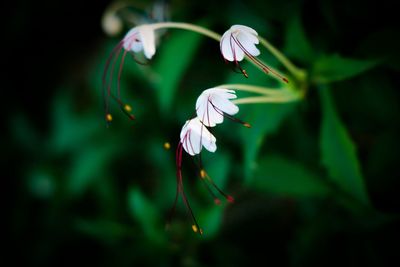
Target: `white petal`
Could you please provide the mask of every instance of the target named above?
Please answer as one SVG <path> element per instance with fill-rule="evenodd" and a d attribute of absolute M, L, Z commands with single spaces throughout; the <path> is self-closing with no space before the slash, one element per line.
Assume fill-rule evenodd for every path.
<path fill-rule="evenodd" d="M 224 58 L 229 61 L 242 61 L 244 57 L 245 54 L 242 49 L 238 44 L 237 42 L 241 42 L 237 39 L 237 35 L 241 33 L 240 30 L 238 33 L 234 33 L 232 29 L 234 27 L 231 27 L 231 29 L 225 32 L 221 38 L 220 47 L 221 52 Z M 251 40 L 252 37 L 248 38 L 247 39 Z"/>
<path fill-rule="evenodd" d="M 129 50 L 131 50 L 136 53 L 141 51 L 143 50 L 143 46 L 141 42 L 133 42 L 131 45 Z"/>
<path fill-rule="evenodd" d="M 213 127 L 223 122 L 224 117 L 223 113 L 227 114 L 232 115 L 236 114 L 239 110 L 237 106 L 230 101 L 230 99 L 235 99 L 236 97 L 235 91 L 222 88 L 211 88 L 202 92 L 196 102 L 196 112 L 199 119 L 205 125 L 209 127 Z"/>
<path fill-rule="evenodd" d="M 245 32 L 248 32 L 254 35 L 258 35 L 258 33 L 253 29 L 247 26 L 243 25 L 233 25 L 231 28 L 232 31 L 236 31 L 237 30 Z"/>
<path fill-rule="evenodd" d="M 207 133 L 205 135 L 203 132 L 202 140 L 202 144 L 205 148 L 206 149 L 211 152 L 215 152 L 217 148 L 216 143 L 216 139 L 207 129 Z"/>
<path fill-rule="evenodd" d="M 223 115 L 215 109 L 209 101 L 207 99 L 207 102 L 200 105 L 198 107 L 196 111 L 198 118 L 202 121 L 205 126 L 212 127 L 216 126 L 216 124 L 224 122 L 223 121 Z"/>
<path fill-rule="evenodd" d="M 202 139 L 201 139 L 199 134 L 198 134 L 192 129 L 190 131 L 185 143 L 188 150 L 192 152 L 188 154 L 194 155 L 200 153 L 202 145 Z"/>
<path fill-rule="evenodd" d="M 200 121 L 198 118 L 193 118 L 195 119 L 188 120 L 183 127 L 180 136 L 182 145 L 185 151 L 189 154 L 193 156 L 200 153 L 203 146 L 211 152 L 215 152 L 216 148 L 216 139 Z"/>
<path fill-rule="evenodd" d="M 213 127 L 217 124 L 223 122 L 223 114 L 219 111 L 212 105 L 212 100 L 215 95 L 219 93 L 218 89 L 213 88 L 203 91 L 202 93 L 199 97 L 196 102 L 196 111 L 198 119 L 203 122 L 203 124 L 209 127 Z"/>
<path fill-rule="evenodd" d="M 225 89 L 221 88 L 216 88 L 213 90 L 218 90 L 218 95 L 219 95 L 227 99 L 235 99 L 237 98 L 236 93 L 234 90 Z"/>
<path fill-rule="evenodd" d="M 155 53 L 156 52 L 155 43 L 155 36 L 154 31 L 152 27 L 147 25 L 142 25 L 144 26 L 139 26 L 139 32 L 143 46 L 144 50 L 144 55 L 145 53 L 146 58 L 151 59 Z"/>
<path fill-rule="evenodd" d="M 239 109 L 237 106 L 227 99 L 220 96 L 214 96 L 212 100 L 213 105 L 218 108 L 221 112 L 231 115 L 238 113 Z"/>
<path fill-rule="evenodd" d="M 135 52 L 140 52 L 142 49 L 143 48 L 141 42 L 139 33 L 137 27 L 136 27 L 132 29 L 125 35 L 125 36 L 123 40 L 123 45 L 124 49 L 129 51 L 131 50 Z"/>
<path fill-rule="evenodd" d="M 208 109 L 208 119 L 202 122 L 207 126 L 213 127 L 217 125 L 215 124 L 219 124 L 222 123 L 224 118 L 222 112 L 218 110 L 209 102 Z"/>
<path fill-rule="evenodd" d="M 233 55 L 232 50 L 233 52 L 233 45 L 235 45 L 231 43 L 231 32 L 232 31 L 228 30 L 223 35 L 220 42 L 220 49 L 223 56 L 226 60 L 230 61 L 234 61 Z"/>
<path fill-rule="evenodd" d="M 240 34 L 238 34 L 237 39 L 243 47 L 247 52 L 254 56 L 258 56 L 260 53 L 260 52 L 256 47 L 254 43 L 248 37 L 248 36 L 242 33 Z"/>
<path fill-rule="evenodd" d="M 193 132 L 193 120 L 188 120 L 183 127 L 180 135 L 181 139 L 182 140 L 180 140 L 185 151 L 189 154 L 193 156 L 201 151 L 200 150 L 200 139 L 198 135 L 194 130 Z"/>
<path fill-rule="evenodd" d="M 251 42 L 255 44 L 259 44 L 259 40 L 257 36 L 257 35 L 252 34 L 252 33 L 242 31 L 238 34 L 242 34 L 246 36 L 250 41 Z"/>

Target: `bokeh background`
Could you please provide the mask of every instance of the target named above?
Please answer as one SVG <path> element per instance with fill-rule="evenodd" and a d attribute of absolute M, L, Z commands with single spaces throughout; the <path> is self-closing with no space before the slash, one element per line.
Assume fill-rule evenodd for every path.
<path fill-rule="evenodd" d="M 121 31 L 105 33 L 102 23 L 104 13 L 117 3 L 109 1 L 43 1 L 11 1 L 3 9 L 3 59 L 3 109 L 2 154 L 6 231 L 4 263 L 11 260 L 6 266 L 81 266 L 388 266 L 394 259 L 398 264 L 400 203 L 398 174 L 399 122 L 399 36 L 398 15 L 392 1 L 295 1 L 269 0 L 247 1 L 124 1 L 129 5 L 115 13 L 122 23 Z M 164 228 L 175 196 L 175 150 L 183 122 L 193 115 L 195 100 L 202 90 L 227 82 L 266 85 L 274 85 L 274 81 L 245 63 L 249 79 L 234 72 L 222 61 L 217 42 L 192 33 L 178 30 L 163 31 L 155 58 L 145 66 L 138 65 L 131 58 L 127 59 L 121 81 L 123 99 L 132 106 L 137 119 L 132 122 L 113 104 L 114 122 L 106 128 L 101 91 L 101 76 L 107 56 L 133 23 L 151 22 L 155 20 L 183 21 L 206 26 L 222 34 L 231 24 L 245 24 L 254 28 L 308 73 L 308 90 L 305 100 L 298 103 L 242 106 L 238 117 L 252 124 L 251 130 L 229 121 L 215 129 L 219 147 L 216 153 L 203 153 L 204 166 L 218 184 L 236 199 L 235 203 L 216 206 L 198 178 L 197 171 L 189 157 L 184 158 L 184 183 L 191 203 L 204 232 L 203 236 L 194 235 L 183 203 L 179 202 L 168 232 Z M 262 49 L 261 59 L 284 71 L 266 49 Z M 164 149 L 164 142 L 171 143 L 171 150 Z"/>

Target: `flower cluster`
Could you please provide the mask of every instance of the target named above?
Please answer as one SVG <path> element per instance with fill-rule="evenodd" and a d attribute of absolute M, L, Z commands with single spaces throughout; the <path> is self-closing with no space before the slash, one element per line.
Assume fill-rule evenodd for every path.
<path fill-rule="evenodd" d="M 282 80 L 287 83 L 288 80 L 256 58 L 261 53 L 255 45 L 259 44 L 258 33 L 253 29 L 243 25 L 234 25 L 223 34 L 221 38 L 214 36 L 208 32 L 193 26 L 189 26 L 179 23 L 155 23 L 136 26 L 130 30 L 113 50 L 110 55 L 106 63 L 102 78 L 105 103 L 105 117 L 107 122 L 112 122 L 112 116 L 109 112 L 109 103 L 111 99 L 115 100 L 125 114 L 131 119 L 136 118 L 131 114 L 132 108 L 122 101 L 120 94 L 120 82 L 122 71 L 126 56 L 128 53 L 132 55 L 133 59 L 140 64 L 145 64 L 138 60 L 136 54 L 142 52 L 147 60 L 151 60 L 156 52 L 156 38 L 155 31 L 159 29 L 171 27 L 194 30 L 211 37 L 220 39 L 220 50 L 223 57 L 226 62 L 233 62 L 244 76 L 248 77 L 247 72 L 240 66 L 239 62 L 243 60 L 245 56 L 266 73 L 271 73 Z M 112 91 L 115 68 L 119 59 L 119 64 L 117 74 L 116 93 Z"/>
<path fill-rule="evenodd" d="M 137 53 L 143 53 L 142 59 L 151 60 L 156 52 L 156 30 L 164 28 L 179 28 L 194 31 L 220 41 L 220 51 L 225 61 L 233 63 L 247 79 L 248 73 L 240 66 L 239 62 L 246 58 L 265 73 L 271 73 L 288 84 L 288 80 L 259 60 L 260 50 L 256 47 L 260 42 L 257 32 L 252 28 L 242 25 L 234 25 L 221 36 L 207 29 L 197 26 L 183 23 L 165 22 L 142 25 L 132 28 L 113 50 L 106 63 L 103 75 L 103 90 L 105 101 L 105 115 L 107 123 L 112 121 L 112 116 L 109 112 L 109 103 L 112 98 L 130 119 L 134 119 L 131 106 L 123 102 L 120 95 L 120 78 L 127 53 L 131 55 L 136 62 L 143 63 L 137 57 Z M 216 204 L 221 204 L 220 199 L 216 196 L 215 191 L 221 195 L 229 202 L 234 202 L 233 197 L 226 194 L 216 185 L 204 169 L 201 163 L 200 153 L 203 147 L 210 152 L 215 152 L 217 148 L 215 136 L 211 133 L 210 129 L 222 123 L 226 117 L 247 127 L 251 126 L 233 116 L 239 112 L 239 107 L 233 102 L 237 100 L 236 92 L 231 88 L 240 89 L 262 95 L 258 97 L 243 99 L 239 103 L 260 103 L 272 101 L 287 101 L 287 96 L 274 90 L 253 86 L 244 86 L 237 85 L 234 87 L 222 86 L 204 90 L 198 98 L 195 106 L 196 116 L 186 121 L 181 131 L 176 153 L 177 179 L 177 190 L 172 212 L 174 211 L 177 200 L 181 196 L 193 221 L 192 230 L 201 234 L 202 230 L 196 220 L 184 190 L 182 174 L 182 165 L 183 149 L 191 156 L 199 157 L 199 176 L 213 197 Z M 117 82 L 114 81 L 114 72 L 117 72 Z M 116 82 L 116 89 L 113 87 Z"/>
<path fill-rule="evenodd" d="M 217 148 L 215 136 L 209 131 L 208 127 L 214 127 L 218 124 L 222 123 L 225 117 L 229 118 L 235 121 L 242 122 L 232 116 L 239 112 L 239 107 L 230 101 L 236 98 L 235 91 L 222 88 L 211 88 L 202 92 L 196 102 L 196 117 L 186 121 L 180 133 L 180 141 L 177 150 L 176 157 L 178 184 L 177 197 L 180 193 L 183 200 L 193 220 L 193 231 L 202 233 L 201 229 L 198 224 L 194 216 L 191 208 L 183 189 L 182 174 L 182 149 L 192 156 L 199 155 L 203 147 L 210 152 L 215 152 Z M 212 195 L 216 204 L 220 204 L 219 198 L 210 190 L 210 185 L 230 202 L 233 202 L 233 197 L 225 194 L 213 181 L 200 164 L 200 177 L 207 187 Z M 243 125 L 249 127 L 249 124 L 243 122 Z"/>

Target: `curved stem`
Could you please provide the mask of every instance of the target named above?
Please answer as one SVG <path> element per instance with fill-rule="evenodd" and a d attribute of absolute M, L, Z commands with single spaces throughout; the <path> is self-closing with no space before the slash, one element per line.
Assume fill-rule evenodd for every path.
<path fill-rule="evenodd" d="M 265 95 L 287 95 L 288 91 L 281 89 L 276 89 L 259 86 L 250 85 L 242 84 L 223 84 L 216 86 L 216 87 L 241 91 L 251 92 L 260 94 Z"/>
<path fill-rule="evenodd" d="M 288 97 L 281 96 L 283 97 L 266 97 L 262 96 L 264 97 L 249 97 L 238 99 L 233 100 L 232 103 L 239 105 L 240 104 L 248 104 L 267 103 L 285 103 L 297 101 L 301 99 L 301 97 L 287 96 Z"/>
<path fill-rule="evenodd" d="M 188 23 L 178 22 L 161 22 L 157 23 L 148 24 L 155 30 L 165 28 L 171 28 L 182 29 L 186 30 L 193 31 L 206 36 L 219 42 L 221 38 L 221 35 L 204 27 Z M 305 81 L 306 77 L 306 72 L 303 70 L 297 67 L 277 49 L 265 39 L 261 37 L 258 37 L 262 45 L 271 52 L 272 55 L 285 66 L 290 73 L 301 82 Z M 252 63 L 262 71 L 264 72 L 266 71 L 252 60 L 250 60 L 246 55 L 246 60 L 248 60 Z M 261 60 L 260 61 L 264 66 L 265 64 Z M 271 76 L 276 78 L 274 74 Z M 271 70 L 275 71 L 274 69 Z"/>
<path fill-rule="evenodd" d="M 202 34 L 215 40 L 219 42 L 221 38 L 219 34 L 206 28 L 188 23 L 176 22 L 162 22 L 158 23 L 153 23 L 151 24 L 154 30 L 164 28 L 172 28 L 183 29 L 193 31 Z M 268 41 L 261 37 L 259 37 L 261 44 L 265 46 L 294 76 L 300 80 L 304 80 L 305 76 L 305 72 L 295 66 L 278 50 L 268 42 Z M 265 72 L 264 69 L 257 64 L 252 60 L 250 60 L 246 55 L 246 60 L 248 60 L 254 65 L 262 71 Z M 259 61 L 264 65 L 267 65 L 261 61 Z M 270 68 L 274 71 L 280 73 L 274 69 Z M 271 76 L 277 78 L 273 75 Z"/>
<path fill-rule="evenodd" d="M 284 65 L 289 72 L 299 80 L 302 81 L 305 79 L 306 75 L 305 71 L 295 66 L 288 58 L 265 39 L 259 36 L 260 43 L 267 49 L 269 50 L 274 57 Z"/>
<path fill-rule="evenodd" d="M 217 41 L 220 41 L 221 37 L 219 34 L 206 28 L 199 26 L 187 23 L 173 22 L 161 22 L 159 23 L 153 23 L 150 25 L 154 28 L 152 29 L 170 28 L 174 28 L 190 30 L 204 35 L 213 39 Z"/>

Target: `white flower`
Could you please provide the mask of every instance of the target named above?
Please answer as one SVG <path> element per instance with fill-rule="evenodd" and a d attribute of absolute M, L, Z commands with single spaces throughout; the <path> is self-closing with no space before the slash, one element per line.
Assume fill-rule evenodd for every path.
<path fill-rule="evenodd" d="M 259 43 L 258 36 L 257 32 L 253 29 L 249 27 L 242 25 L 233 25 L 230 29 L 225 32 L 222 37 L 220 43 L 220 49 L 223 56 L 226 60 L 233 62 L 237 62 L 242 61 L 245 55 L 252 57 L 259 56 L 260 52 L 255 45 Z"/>
<path fill-rule="evenodd" d="M 128 51 L 139 52 L 143 50 L 144 54 L 147 59 L 151 59 L 156 51 L 154 27 L 150 25 L 141 25 L 131 29 L 125 36 L 123 40 L 123 45 L 124 49 Z"/>
<path fill-rule="evenodd" d="M 198 98 L 196 104 L 196 112 L 199 119 L 205 126 L 213 127 L 223 122 L 224 114 L 232 115 L 236 114 L 240 110 L 237 106 L 230 101 L 230 99 L 235 99 L 236 97 L 235 91 L 221 88 L 211 88 L 202 92 L 202 93 Z"/>
<path fill-rule="evenodd" d="M 183 127 L 180 134 L 180 141 L 185 151 L 192 156 L 200 153 L 203 146 L 210 152 L 215 152 L 217 148 L 216 145 L 216 139 L 201 122 L 197 117 L 187 121 Z"/>

